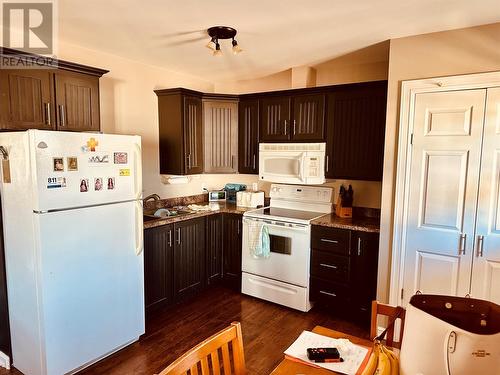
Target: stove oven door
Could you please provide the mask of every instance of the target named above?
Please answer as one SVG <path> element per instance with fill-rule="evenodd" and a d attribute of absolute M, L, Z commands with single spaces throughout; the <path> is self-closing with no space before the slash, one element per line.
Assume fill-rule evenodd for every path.
<path fill-rule="evenodd" d="M 248 273 L 291 284 L 302 287 L 307 288 L 309 284 L 310 252 L 310 226 L 302 224 L 294 224 L 282 222 L 277 222 L 252 218 L 243 218 L 243 228 L 242 271 Z M 256 220 L 263 221 L 269 230 L 271 251 L 269 258 L 255 258 L 252 254 L 248 245 L 248 220 Z"/>

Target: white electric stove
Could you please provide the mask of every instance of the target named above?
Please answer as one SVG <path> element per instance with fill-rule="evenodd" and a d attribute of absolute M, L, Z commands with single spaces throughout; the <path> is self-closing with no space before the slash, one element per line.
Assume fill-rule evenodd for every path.
<path fill-rule="evenodd" d="M 332 211 L 333 188 L 307 186 L 272 184 L 270 192 L 270 206 L 246 212 L 243 216 L 242 293 L 304 311 L 309 311 L 312 306 L 309 300 L 309 283 L 311 228 L 311 221 Z M 248 226 L 251 221 L 262 221 L 267 227 L 269 232 L 271 245 L 271 255 L 267 258 L 254 258 L 248 246 Z"/>

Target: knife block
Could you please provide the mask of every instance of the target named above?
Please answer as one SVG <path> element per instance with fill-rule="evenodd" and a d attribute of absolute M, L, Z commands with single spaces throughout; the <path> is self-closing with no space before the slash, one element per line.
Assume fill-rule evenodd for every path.
<path fill-rule="evenodd" d="M 335 211 L 337 216 L 341 218 L 352 218 L 352 207 L 346 207 L 342 206 L 342 200 L 340 196 L 339 195 L 337 202 Z"/>

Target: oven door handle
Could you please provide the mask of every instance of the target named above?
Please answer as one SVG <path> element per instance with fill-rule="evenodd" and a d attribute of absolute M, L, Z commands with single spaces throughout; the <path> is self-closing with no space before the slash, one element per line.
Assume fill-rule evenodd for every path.
<path fill-rule="evenodd" d="M 276 221 L 273 221 L 264 219 L 248 218 L 244 218 L 243 221 L 244 224 L 249 222 L 251 221 L 255 221 L 262 222 L 268 226 L 281 229 L 291 229 L 303 231 L 309 229 L 309 225 L 300 224 L 292 223 L 284 223 L 284 225 L 276 224 Z"/>

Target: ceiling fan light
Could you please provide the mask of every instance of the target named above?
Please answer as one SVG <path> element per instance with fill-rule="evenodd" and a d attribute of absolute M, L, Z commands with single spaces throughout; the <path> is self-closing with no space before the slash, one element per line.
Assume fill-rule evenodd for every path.
<path fill-rule="evenodd" d="M 220 48 L 220 44 L 217 42 L 215 43 L 216 47 L 213 53 L 213 56 L 222 56 L 222 52 Z"/>
<path fill-rule="evenodd" d="M 212 37 L 210 41 L 206 46 L 208 48 L 215 51 L 216 49 L 216 38 L 214 37 Z"/>
<path fill-rule="evenodd" d="M 238 44 L 236 40 L 234 38 L 232 41 L 232 48 L 233 54 L 238 54 L 242 52 L 243 50 Z"/>

